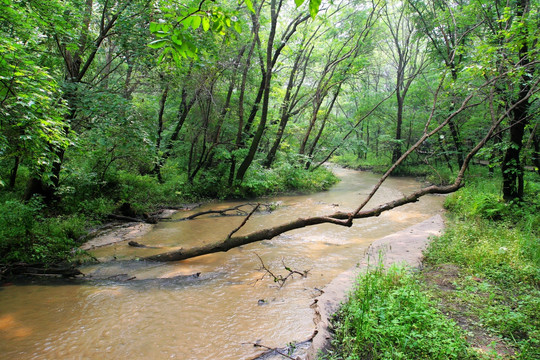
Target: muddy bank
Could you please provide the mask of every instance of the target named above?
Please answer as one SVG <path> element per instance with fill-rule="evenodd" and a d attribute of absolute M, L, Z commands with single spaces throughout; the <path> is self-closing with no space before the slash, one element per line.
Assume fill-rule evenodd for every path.
<path fill-rule="evenodd" d="M 85 242 L 79 248 L 86 251 L 105 246 L 137 238 L 147 233 L 153 228 L 155 224 L 143 222 L 111 222 L 98 229 L 91 231 L 88 235 L 91 239 Z M 201 205 L 199 204 L 189 204 L 178 208 L 172 209 L 167 208 L 163 209 L 158 213 L 153 216 L 159 220 L 167 219 L 171 217 L 176 213 L 180 211 L 189 211 Z"/>

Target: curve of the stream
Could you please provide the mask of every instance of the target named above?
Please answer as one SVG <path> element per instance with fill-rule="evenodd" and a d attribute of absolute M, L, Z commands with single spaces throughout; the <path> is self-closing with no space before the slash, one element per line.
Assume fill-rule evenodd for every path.
<path fill-rule="evenodd" d="M 252 244 L 223 253 L 213 254 L 175 263 L 161 264 L 136 261 L 113 261 L 83 269 L 85 274 L 102 279 L 115 275 L 124 274 L 111 280 L 79 283 L 57 282 L 18 284 L 0 287 L 0 353 L 4 359 L 252 359 L 265 350 L 252 345 L 257 342 L 269 347 L 282 347 L 289 343 L 308 339 L 314 331 L 313 314 L 310 305 L 323 287 L 341 272 L 355 265 L 373 240 L 406 228 L 430 217 L 442 209 L 442 196 L 426 196 L 416 203 L 407 205 L 372 219 L 357 220 L 352 228 L 322 225 L 296 230 L 270 240 Z M 262 202 L 280 202 L 280 206 L 272 213 L 255 213 L 240 233 L 280 224 L 298 217 L 352 210 L 377 182 L 377 175 L 338 168 L 334 171 L 342 181 L 328 191 L 314 194 L 261 199 Z M 243 217 L 207 217 L 189 221 L 159 223 L 152 231 L 136 240 L 140 243 L 169 250 L 221 239 L 242 222 Z M 420 182 L 405 178 L 392 178 L 387 180 L 368 207 L 395 199 L 420 187 Z M 94 250 L 94 255 L 103 259 L 131 259 L 156 253 L 164 250 L 132 248 L 125 242 Z M 286 275 L 283 264 L 295 270 L 309 270 L 307 278 L 296 276 L 280 288 L 262 271 L 258 254 L 273 273 Z M 195 211 L 230 207 L 240 203 L 220 202 L 205 205 Z M 174 216 L 183 217 L 190 213 L 179 213 Z"/>

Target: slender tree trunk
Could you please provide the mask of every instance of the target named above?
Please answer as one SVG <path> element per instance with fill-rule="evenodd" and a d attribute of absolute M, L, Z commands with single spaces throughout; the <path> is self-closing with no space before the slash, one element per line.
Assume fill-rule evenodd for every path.
<path fill-rule="evenodd" d="M 524 189 L 523 167 L 520 156 L 523 145 L 523 138 L 528 121 L 528 115 L 530 104 L 528 101 L 521 101 L 518 105 L 514 107 L 510 113 L 510 144 L 505 153 L 502 164 L 503 188 L 503 196 L 506 201 L 519 200 L 523 199 Z M 519 63 L 524 69 L 519 86 L 519 94 L 516 103 L 526 98 L 531 89 L 530 82 L 533 76 L 527 68 L 530 62 L 528 55 L 528 47 L 527 40 L 524 40 L 519 49 Z M 517 14 L 520 19 L 515 21 L 523 21 L 523 17 L 528 13 L 530 4 L 528 0 L 518 0 L 516 5 L 518 6 Z M 527 39 L 527 27 L 523 26 L 521 31 L 525 33 L 523 38 Z"/>
<path fill-rule="evenodd" d="M 401 157 L 402 153 L 401 146 L 402 133 L 403 113 L 403 105 L 404 99 L 400 95 L 399 89 L 396 93 L 397 95 L 397 113 L 396 128 L 395 139 L 396 143 L 394 144 L 394 148 L 392 156 L 392 162 L 394 162 Z"/>
<path fill-rule="evenodd" d="M 10 172 L 9 185 L 8 185 L 10 189 L 14 189 L 16 182 L 17 175 L 20 162 L 20 155 L 19 157 L 18 155 L 14 157 L 14 163 L 12 168 Z"/>
<path fill-rule="evenodd" d="M 236 176 L 237 181 L 242 181 L 255 156 L 266 125 L 268 115 L 270 87 L 272 75 L 272 69 L 273 65 L 272 60 L 274 41 L 279 13 L 277 6 L 277 0 L 271 0 L 271 25 L 266 54 L 266 72 L 264 78 L 264 89 L 262 109 L 261 117 L 259 121 L 259 125 L 256 132 L 246 157 L 239 167 Z"/>
<path fill-rule="evenodd" d="M 159 105 L 158 118 L 158 124 L 156 144 L 156 155 L 158 163 L 161 158 L 160 152 L 161 150 L 161 146 L 163 127 L 163 116 L 166 103 L 168 95 L 169 88 L 169 84 L 167 84 L 164 90 L 160 99 Z M 162 176 L 160 171 L 161 167 L 156 164 L 154 167 L 153 172 L 157 176 L 160 183 L 163 182 Z"/>
<path fill-rule="evenodd" d="M 304 49 L 302 49 L 297 55 L 290 73 L 287 86 L 285 95 L 282 103 L 281 110 L 281 116 L 280 121 L 276 135 L 272 147 L 271 147 L 263 164 L 263 167 L 270 168 L 275 158 L 278 149 L 282 139 L 286 126 L 291 115 L 292 106 L 291 105 L 291 96 L 297 71 L 298 71 L 301 58 L 303 57 Z M 296 85 L 300 87 L 300 84 Z M 307 66 L 307 60 L 306 63 Z"/>

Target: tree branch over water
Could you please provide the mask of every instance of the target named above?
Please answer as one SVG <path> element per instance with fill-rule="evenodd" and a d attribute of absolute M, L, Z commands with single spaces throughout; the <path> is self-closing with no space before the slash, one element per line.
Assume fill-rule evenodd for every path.
<path fill-rule="evenodd" d="M 408 149 L 387 171 L 380 179 L 370 193 L 353 212 L 338 212 L 322 216 L 300 218 L 281 225 L 256 231 L 244 236 L 228 237 L 218 242 L 188 249 L 181 249 L 144 258 L 144 260 L 165 262 L 183 260 L 203 255 L 219 252 L 225 252 L 233 248 L 264 240 L 268 240 L 289 231 L 315 225 L 329 223 L 349 227 L 353 226 L 353 220 L 378 216 L 382 213 L 407 204 L 416 202 L 422 197 L 429 194 L 448 194 L 456 191 L 464 185 L 464 175 L 472 159 L 477 153 L 493 136 L 498 127 L 509 113 L 523 101 L 527 101 L 537 90 L 538 79 L 525 97 L 511 106 L 494 122 L 484 136 L 467 154 L 457 176 L 452 184 L 443 186 L 431 185 L 410 194 L 367 210 L 363 210 L 384 182 L 397 167 L 412 153 L 421 146 L 424 141 L 436 134 L 447 125 L 453 118 L 467 109 L 478 106 L 491 98 L 489 95 L 482 98 L 478 101 L 470 104 L 471 100 L 484 88 L 495 80 L 491 78 L 463 100 L 460 107 L 453 112 L 431 131 L 427 130 L 433 119 L 434 110 L 426 123 L 424 133 L 417 142 Z M 432 108 L 437 106 L 436 96 Z"/>

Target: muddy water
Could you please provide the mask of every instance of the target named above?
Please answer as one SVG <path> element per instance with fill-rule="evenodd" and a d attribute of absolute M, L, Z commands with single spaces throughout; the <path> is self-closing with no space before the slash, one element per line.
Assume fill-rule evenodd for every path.
<path fill-rule="evenodd" d="M 441 210 L 442 196 L 429 196 L 414 204 L 408 205 L 376 218 L 357 221 L 352 228 L 323 225 L 293 231 L 271 240 L 249 245 L 220 254 L 213 254 L 177 263 L 159 264 L 136 261 L 116 261 L 83 269 L 86 274 L 102 278 L 118 274 L 137 279 L 125 282 L 111 280 L 80 284 L 59 283 L 12 285 L 0 288 L 0 358 L 7 359 L 250 359 L 264 351 L 251 345 L 257 341 L 269 347 L 282 347 L 288 343 L 308 339 L 314 330 L 310 305 L 320 289 L 339 273 L 353 266 L 373 240 L 405 228 L 428 218 Z M 335 168 L 342 181 L 329 191 L 310 195 L 278 197 L 261 201 L 279 201 L 282 205 L 272 213 L 255 214 L 241 232 L 245 233 L 260 228 L 276 225 L 297 217 L 351 210 L 376 182 L 376 175 Z M 222 238 L 241 223 L 243 217 L 211 217 L 192 221 L 160 223 L 149 233 L 136 240 L 141 243 L 171 249 L 189 246 Z M 389 179 L 370 205 L 394 199 L 418 188 L 420 184 L 410 179 Z M 151 254 L 162 250 L 133 248 L 121 243 L 94 251 L 99 258 L 123 260 Z M 285 274 L 282 263 L 299 271 L 310 270 L 306 278 L 295 277 L 280 288 L 260 270 L 259 254 L 268 268 L 277 274 Z M 237 203 L 212 203 L 202 208 L 227 208 Z M 198 277 L 188 275 L 200 273 Z"/>

